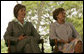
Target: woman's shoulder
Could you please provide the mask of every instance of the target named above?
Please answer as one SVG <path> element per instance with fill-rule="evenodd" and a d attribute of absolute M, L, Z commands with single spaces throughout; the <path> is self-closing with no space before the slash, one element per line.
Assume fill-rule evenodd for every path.
<path fill-rule="evenodd" d="M 26 24 L 28 24 L 32 25 L 32 22 L 27 21 Z"/>
<path fill-rule="evenodd" d="M 33 26 L 32 22 L 27 21 L 26 24 L 26 25 L 31 26 Z"/>
<path fill-rule="evenodd" d="M 71 27 L 74 27 L 73 23 L 69 22 L 66 22 L 66 26 L 67 25 Z"/>
<path fill-rule="evenodd" d="M 56 22 L 54 22 L 49 25 L 51 26 L 55 26 L 56 24 Z"/>
<path fill-rule="evenodd" d="M 73 24 L 70 22 L 68 22 L 64 23 L 72 26 Z"/>
<path fill-rule="evenodd" d="M 9 21 L 8 23 L 8 27 L 12 27 L 14 24 L 14 22 L 13 21 Z"/>
<path fill-rule="evenodd" d="M 9 21 L 8 25 L 9 24 L 13 24 L 15 22 L 13 21 Z"/>

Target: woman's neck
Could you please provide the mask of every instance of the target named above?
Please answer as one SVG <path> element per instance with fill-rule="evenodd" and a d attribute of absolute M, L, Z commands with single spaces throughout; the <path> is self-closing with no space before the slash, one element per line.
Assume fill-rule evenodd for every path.
<path fill-rule="evenodd" d="M 24 18 L 17 17 L 19 18 L 17 18 L 19 22 L 20 21 L 23 25 L 24 21 Z"/>

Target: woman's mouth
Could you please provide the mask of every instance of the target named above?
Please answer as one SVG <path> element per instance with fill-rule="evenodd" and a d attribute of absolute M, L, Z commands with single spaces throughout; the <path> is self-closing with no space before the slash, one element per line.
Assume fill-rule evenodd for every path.
<path fill-rule="evenodd" d="M 25 16 L 25 14 L 22 14 L 22 16 Z"/>

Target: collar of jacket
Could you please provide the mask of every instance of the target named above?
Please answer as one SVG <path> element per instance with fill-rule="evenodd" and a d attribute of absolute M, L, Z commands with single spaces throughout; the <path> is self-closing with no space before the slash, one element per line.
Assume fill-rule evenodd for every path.
<path fill-rule="evenodd" d="M 16 22 L 22 26 L 22 27 L 26 24 L 27 20 L 28 19 L 24 18 L 24 23 L 23 24 L 16 18 L 14 18 L 13 21 Z"/>

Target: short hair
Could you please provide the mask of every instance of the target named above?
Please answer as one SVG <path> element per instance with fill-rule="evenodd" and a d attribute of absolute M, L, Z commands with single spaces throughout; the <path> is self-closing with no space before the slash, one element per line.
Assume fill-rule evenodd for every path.
<path fill-rule="evenodd" d="M 18 11 L 23 8 L 27 9 L 26 8 L 24 5 L 20 4 L 16 4 L 16 6 L 14 8 L 13 12 L 15 17 L 17 18 L 18 14 Z"/>
<path fill-rule="evenodd" d="M 57 17 L 59 13 L 63 11 L 66 11 L 62 8 L 58 8 L 54 10 L 53 13 L 53 17 L 56 21 L 57 19 L 56 15 Z"/>

